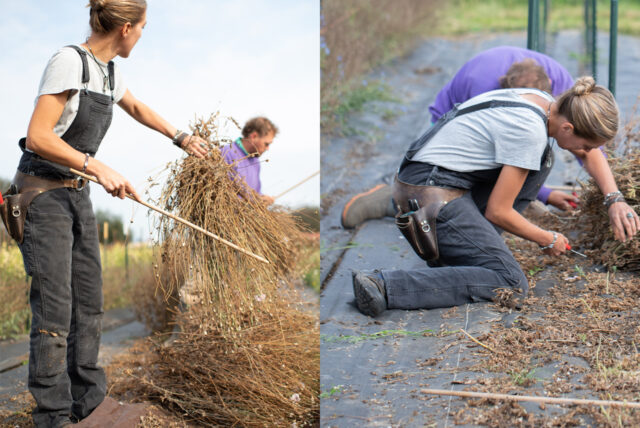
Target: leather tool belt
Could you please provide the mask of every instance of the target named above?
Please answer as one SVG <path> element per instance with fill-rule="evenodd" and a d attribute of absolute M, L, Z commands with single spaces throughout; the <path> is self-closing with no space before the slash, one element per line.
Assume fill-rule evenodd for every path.
<path fill-rule="evenodd" d="M 393 186 L 393 199 L 399 211 L 395 218 L 396 224 L 419 257 L 430 262 L 439 259 L 439 252 L 436 231 L 436 219 L 441 208 L 451 201 L 463 195 L 467 191 L 460 189 L 450 189 L 434 186 L 411 185 L 400 181 L 396 175 Z"/>
<path fill-rule="evenodd" d="M 35 197 L 46 191 L 65 187 L 79 190 L 83 189 L 87 181 L 82 178 L 61 180 L 59 179 L 48 179 L 41 177 L 29 175 L 18 171 L 15 176 L 11 185 L 7 192 L 2 193 L 4 201 L 0 206 L 0 215 L 7 230 L 10 236 L 20 244 L 23 240 L 24 225 L 28 207 Z"/>

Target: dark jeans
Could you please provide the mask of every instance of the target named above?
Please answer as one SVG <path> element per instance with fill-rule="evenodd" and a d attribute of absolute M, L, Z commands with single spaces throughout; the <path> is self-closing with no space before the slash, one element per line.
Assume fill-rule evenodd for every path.
<path fill-rule="evenodd" d="M 524 296 L 528 290 L 528 282 L 518 263 L 500 236 L 501 230 L 486 219 L 484 213 L 493 184 L 477 186 L 470 192 L 444 206 L 438 215 L 436 228 L 441 261 L 446 267 L 426 268 L 407 271 L 401 270 L 381 270 L 385 283 L 389 309 L 425 309 L 451 307 L 468 303 L 491 300 L 495 294 L 494 290 L 498 288 L 520 289 Z M 524 210 L 530 201 L 535 200 L 538 191 L 548 175 L 551 168 L 545 161 L 540 171 L 531 171 L 528 176 L 514 204 L 514 208 L 520 211 Z"/>
<path fill-rule="evenodd" d="M 38 405 L 32 416 L 37 427 L 55 427 L 68 420 L 70 414 L 79 419 L 84 418 L 103 401 L 106 393 L 106 380 L 104 372 L 97 364 L 103 311 L 102 280 L 97 226 L 87 188 L 81 191 L 64 188 L 48 191 L 35 198 L 28 209 L 23 242 L 20 246 L 23 256 L 26 271 L 32 278 L 30 293 L 30 301 L 32 312 L 32 325 L 30 334 L 29 389 Z"/>

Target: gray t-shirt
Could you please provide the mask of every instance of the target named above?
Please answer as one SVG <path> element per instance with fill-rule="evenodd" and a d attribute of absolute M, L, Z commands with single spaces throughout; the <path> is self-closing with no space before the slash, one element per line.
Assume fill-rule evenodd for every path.
<path fill-rule="evenodd" d="M 506 164 L 530 170 L 539 170 L 541 158 L 548 141 L 546 125 L 539 115 L 527 108 L 509 107 L 496 107 L 481 110 L 463 115 L 444 125 L 432 139 L 413 156 L 412 161 L 425 162 L 459 172 L 467 172 L 494 169 Z M 523 98 L 518 94 L 533 93 L 553 102 L 551 95 L 542 91 L 526 88 L 494 90 L 474 97 L 457 107 L 461 109 L 490 100 L 500 100 L 522 102 L 532 105 L 546 115 L 545 111 L 536 104 Z"/>
<path fill-rule="evenodd" d="M 37 97 L 35 101 L 37 103 L 39 96 L 49 94 L 57 94 L 69 90 L 71 94 L 66 103 L 61 116 L 53 130 L 56 135 L 62 136 L 70 126 L 76 116 L 79 105 L 79 90 L 86 86 L 89 91 L 110 95 L 111 91 L 104 83 L 104 75 L 108 75 L 107 64 L 99 60 L 95 61 L 87 51 L 87 60 L 90 78 L 88 84 L 82 84 L 82 61 L 78 52 L 69 47 L 63 47 L 54 54 L 48 63 L 41 79 Z M 114 103 L 119 102 L 125 94 L 126 90 L 119 68 L 115 64 L 114 69 L 115 87 L 113 93 Z"/>

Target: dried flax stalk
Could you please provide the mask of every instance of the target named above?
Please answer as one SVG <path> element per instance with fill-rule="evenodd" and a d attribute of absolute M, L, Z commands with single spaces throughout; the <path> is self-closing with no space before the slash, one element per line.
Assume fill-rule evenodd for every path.
<path fill-rule="evenodd" d="M 252 191 L 230 178 L 230 169 L 216 149 L 222 139 L 218 134 L 222 118 L 213 114 L 208 120 L 198 120 L 192 130 L 211 144 L 211 155 L 204 159 L 188 157 L 171 167 L 160 204 L 170 211 L 270 261 L 265 264 L 167 218 L 161 219 L 158 229 L 162 248 L 162 259 L 157 277 L 165 279 L 160 285 L 167 296 L 179 293 L 189 309 L 178 316 L 180 332 L 170 346 L 154 346 L 151 361 L 145 360 L 143 374 L 136 374 L 132 384 L 143 396 L 156 400 L 189 420 L 205 425 L 278 426 L 295 422 L 300 426 L 317 421 L 319 409 L 319 341 L 317 315 L 299 308 L 299 299 L 286 276 L 294 269 L 302 234 L 290 215 L 277 209 L 268 209 Z"/>
<path fill-rule="evenodd" d="M 585 185 L 581 197 L 580 212 L 574 217 L 575 221 L 566 225 L 571 229 L 577 230 L 581 233 L 577 243 L 589 249 L 588 253 L 596 262 L 610 267 L 615 266 L 620 269 L 634 271 L 640 270 L 640 242 L 637 237 L 624 243 L 615 240 L 610 224 L 607 208 L 603 204 L 603 195 L 593 179 Z M 621 154 L 617 155 L 613 152 L 608 155 L 609 164 L 618 187 L 624 196 L 627 202 L 636 212 L 640 214 L 640 150 L 637 145 L 639 134 L 633 132 L 636 126 L 627 126 L 625 135 L 620 143 L 625 149 Z"/>

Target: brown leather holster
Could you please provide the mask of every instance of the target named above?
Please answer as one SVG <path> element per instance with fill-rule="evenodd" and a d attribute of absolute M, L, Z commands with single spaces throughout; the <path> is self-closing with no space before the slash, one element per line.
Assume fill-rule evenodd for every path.
<path fill-rule="evenodd" d="M 20 244 L 23 240 L 24 225 L 28 207 L 35 197 L 46 191 L 64 187 L 72 188 L 81 190 L 86 183 L 86 179 L 48 179 L 36 176 L 29 175 L 18 171 L 16 174 L 10 187 L 3 195 L 4 202 L 0 206 L 0 215 L 7 230 L 10 236 Z"/>
<path fill-rule="evenodd" d="M 438 244 L 436 232 L 436 219 L 441 208 L 451 201 L 463 195 L 467 191 L 460 189 L 447 189 L 441 187 L 412 185 L 400 181 L 396 175 L 393 186 L 393 199 L 398 210 L 395 218 L 396 224 L 418 256 L 429 262 L 437 260 L 439 256 Z"/>

